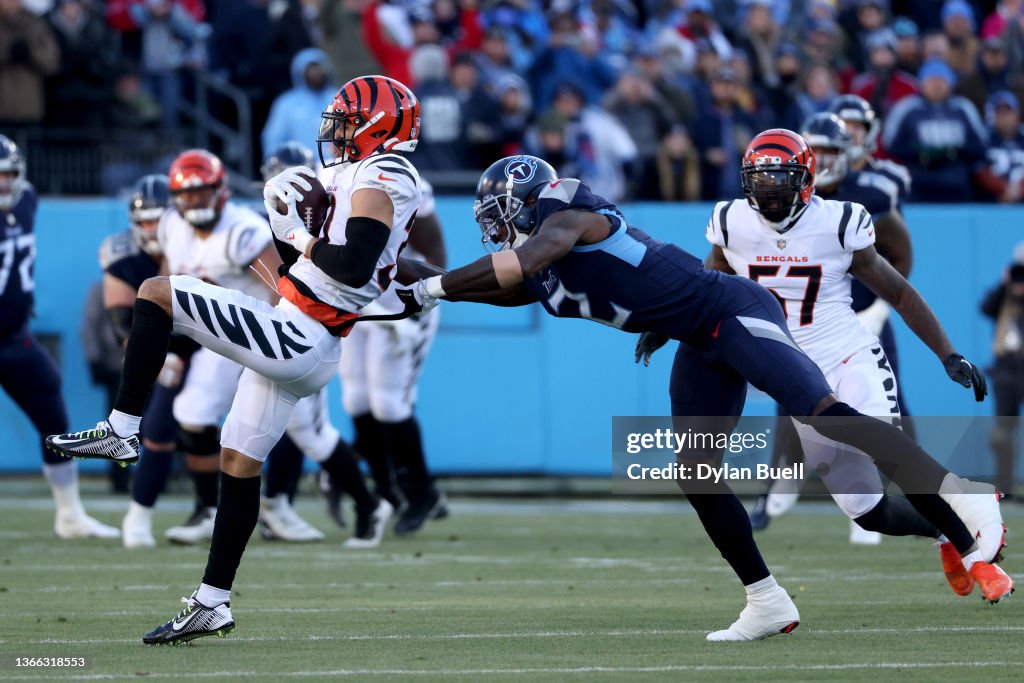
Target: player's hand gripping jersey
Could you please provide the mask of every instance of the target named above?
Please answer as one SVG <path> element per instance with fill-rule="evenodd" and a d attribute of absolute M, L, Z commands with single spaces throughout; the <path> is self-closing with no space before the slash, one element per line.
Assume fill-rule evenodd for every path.
<path fill-rule="evenodd" d="M 351 214 L 351 196 L 364 187 L 384 191 L 392 201 L 394 211 L 390 237 L 375 266 L 375 275 L 363 287 L 351 287 L 329 277 L 303 254 L 278 283 L 281 295 L 336 334 L 344 336 L 361 308 L 378 298 L 388 287 L 393 277 L 398 258 L 405 246 L 420 203 L 419 175 L 413 165 L 402 157 L 394 154 L 382 154 L 340 167 L 326 188 L 334 197 L 335 205 L 333 214 L 328 219 L 322 238 L 335 245 L 344 245 L 346 241 L 345 228 Z"/>
<path fill-rule="evenodd" d="M 813 195 L 807 208 L 792 228 L 782 234 L 772 229 L 746 201 L 721 202 L 716 205 L 706 231 L 708 241 L 721 248 L 733 272 L 766 286 L 782 303 L 789 329 L 799 345 L 825 373 L 858 351 L 878 343 L 876 337 L 863 328 L 851 307 L 851 277 L 849 271 L 854 252 L 875 244 L 874 224 L 863 206 L 850 202 L 828 201 Z"/>
<path fill-rule="evenodd" d="M 208 282 L 239 291 L 262 300 L 268 300 L 269 289 L 249 274 L 248 267 L 271 242 L 272 234 L 268 223 L 256 212 L 229 202 L 225 205 L 218 221 L 205 238 L 175 210 L 166 211 L 161 219 L 158 230 L 158 238 L 167 261 L 168 272 L 173 275 L 190 275 Z"/>

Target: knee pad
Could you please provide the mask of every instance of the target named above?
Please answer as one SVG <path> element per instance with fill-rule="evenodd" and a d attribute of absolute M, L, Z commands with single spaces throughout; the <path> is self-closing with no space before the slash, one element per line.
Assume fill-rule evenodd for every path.
<path fill-rule="evenodd" d="M 184 453 L 199 456 L 212 456 L 220 453 L 220 427 L 208 426 L 194 431 L 179 427 L 178 438 L 179 449 Z"/>
<path fill-rule="evenodd" d="M 871 493 L 836 494 L 832 496 L 836 504 L 849 518 L 868 531 L 881 531 L 885 529 L 884 523 L 889 513 L 888 508 L 888 498 L 879 492 Z"/>
<path fill-rule="evenodd" d="M 406 391 L 388 389 L 374 392 L 369 399 L 371 413 L 378 421 L 387 423 L 402 422 L 412 416 L 412 405 Z"/>

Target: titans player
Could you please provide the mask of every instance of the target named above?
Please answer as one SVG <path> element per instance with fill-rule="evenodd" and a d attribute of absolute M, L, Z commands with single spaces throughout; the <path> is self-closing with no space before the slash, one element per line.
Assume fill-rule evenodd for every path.
<path fill-rule="evenodd" d="M 36 252 L 34 226 L 38 200 L 34 188 L 25 178 L 26 166 L 20 151 L 12 140 L 0 134 L 0 385 L 31 421 L 36 430 L 43 435 L 68 428 L 68 416 L 61 393 L 61 378 L 53 360 L 29 331 L 29 319 L 32 315 L 34 298 L 34 264 Z M 53 494 L 56 510 L 54 531 L 59 538 L 118 538 L 119 532 L 114 528 L 103 524 L 86 514 L 79 496 L 77 463 L 67 461 L 43 448 L 43 472 Z"/>
<path fill-rule="evenodd" d="M 516 306 L 538 301 L 553 316 L 585 318 L 631 332 L 652 332 L 681 341 L 672 370 L 670 396 L 677 427 L 716 431 L 734 428 L 742 408 L 748 381 L 775 398 L 791 413 L 823 436 L 864 451 L 905 491 L 915 508 L 953 542 L 967 569 L 990 600 L 999 600 L 1012 590 L 1012 581 L 1000 568 L 984 561 L 973 533 L 959 519 L 966 519 L 986 542 L 1002 542 L 1003 525 L 993 487 L 964 481 L 944 468 L 893 425 L 862 415 L 834 397 L 823 374 L 792 340 L 781 306 L 769 291 L 749 280 L 706 269 L 697 258 L 671 244 L 660 242 L 631 226 L 618 208 L 575 179 L 559 179 L 548 163 L 529 155 L 499 160 L 485 171 L 478 184 L 474 215 L 488 244 L 500 250 L 467 266 L 417 282 L 411 292 L 426 309 L 442 299 Z M 680 480 L 712 541 L 746 587 L 747 606 L 729 628 L 707 635 L 713 641 L 749 641 L 789 632 L 799 624 L 799 613 L 784 589 L 775 582 L 756 546 L 745 509 L 724 482 L 695 484 Z M 745 156 L 743 180 L 753 207 L 790 221 L 806 207 L 813 191 L 814 156 L 803 140 L 794 133 L 756 136 Z M 985 395 L 984 377 L 942 338 L 938 348 L 952 380 L 974 389 L 978 401 Z M 900 291 L 919 317 L 931 314 L 910 287 Z M 722 452 L 694 451 L 684 456 L 706 462 L 719 462 Z M 965 489 L 983 491 L 989 495 L 959 495 Z M 874 267 L 889 267 L 880 258 Z"/>

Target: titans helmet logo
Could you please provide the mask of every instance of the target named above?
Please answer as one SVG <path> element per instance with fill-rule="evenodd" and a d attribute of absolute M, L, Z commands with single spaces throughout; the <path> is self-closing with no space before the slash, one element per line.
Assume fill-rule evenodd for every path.
<path fill-rule="evenodd" d="M 535 175 L 537 168 L 536 160 L 528 156 L 517 156 L 511 158 L 506 165 L 504 170 L 505 176 L 512 179 L 513 183 L 524 183 L 530 181 Z"/>

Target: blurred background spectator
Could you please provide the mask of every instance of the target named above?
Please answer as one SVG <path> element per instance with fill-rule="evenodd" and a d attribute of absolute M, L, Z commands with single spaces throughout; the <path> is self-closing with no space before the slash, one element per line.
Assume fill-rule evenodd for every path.
<path fill-rule="evenodd" d="M 59 47 L 47 22 L 23 8 L 21 0 L 0 0 L 0 123 L 6 130 L 18 126 L 41 123 L 46 111 L 45 78 L 56 74 L 61 67 Z"/>
<path fill-rule="evenodd" d="M 286 139 L 314 139 L 318 115 L 339 85 L 359 74 L 384 73 L 407 82 L 424 99 L 423 142 L 415 160 L 441 192 L 471 190 L 473 176 L 494 159 L 518 151 L 547 149 L 558 157 L 560 170 L 588 177 L 617 198 L 721 197 L 735 195 L 735 163 L 749 133 L 768 127 L 797 128 L 808 115 L 825 110 L 836 95 L 856 92 L 872 103 L 891 141 L 894 125 L 915 128 L 900 150 L 927 175 L 971 176 L 996 163 L 975 147 L 974 125 L 994 93 L 1005 91 L 1024 98 L 1024 2 L 1017 0 L 378 0 L 0 0 L 0 117 L 41 160 L 31 166 L 42 191 L 108 192 L 128 168 L 156 169 L 169 150 L 193 144 L 208 147 L 226 159 L 238 192 L 255 173 L 264 148 Z M 954 93 L 934 100 L 922 92 L 907 108 L 901 102 L 919 94 L 919 71 L 936 60 L 948 66 Z M 959 184 L 958 199 L 995 198 L 980 182 Z M 315 69 L 298 80 L 291 69 L 300 55 L 318 54 Z M 907 113 L 915 120 L 945 121 L 926 145 Z M 949 146 L 964 124 L 966 149 Z M 932 180 L 925 179 L 914 199 L 923 199 Z M 989 138 L 996 151 L 1012 137 Z M 1011 111 L 1004 97 L 997 109 Z M 128 132 L 139 144 L 122 142 Z M 973 116 L 959 105 L 967 99 Z"/>
<path fill-rule="evenodd" d="M 985 159 L 976 173 L 976 179 L 982 198 L 1003 203 L 1018 203 L 1024 196 L 1024 130 L 1021 126 L 1020 101 L 1012 92 L 1000 91 L 992 95 L 986 106 L 986 121 L 989 125 Z"/>
<path fill-rule="evenodd" d="M 953 69 L 941 60 L 933 59 L 923 65 L 918 75 L 922 94 L 908 96 L 895 107 L 883 133 L 883 145 L 890 154 L 907 167 L 913 179 L 911 200 L 926 202 L 955 202 L 970 201 L 972 197 L 971 177 L 976 164 L 984 157 L 986 134 L 975 107 L 966 99 L 952 94 L 957 79 Z"/>

